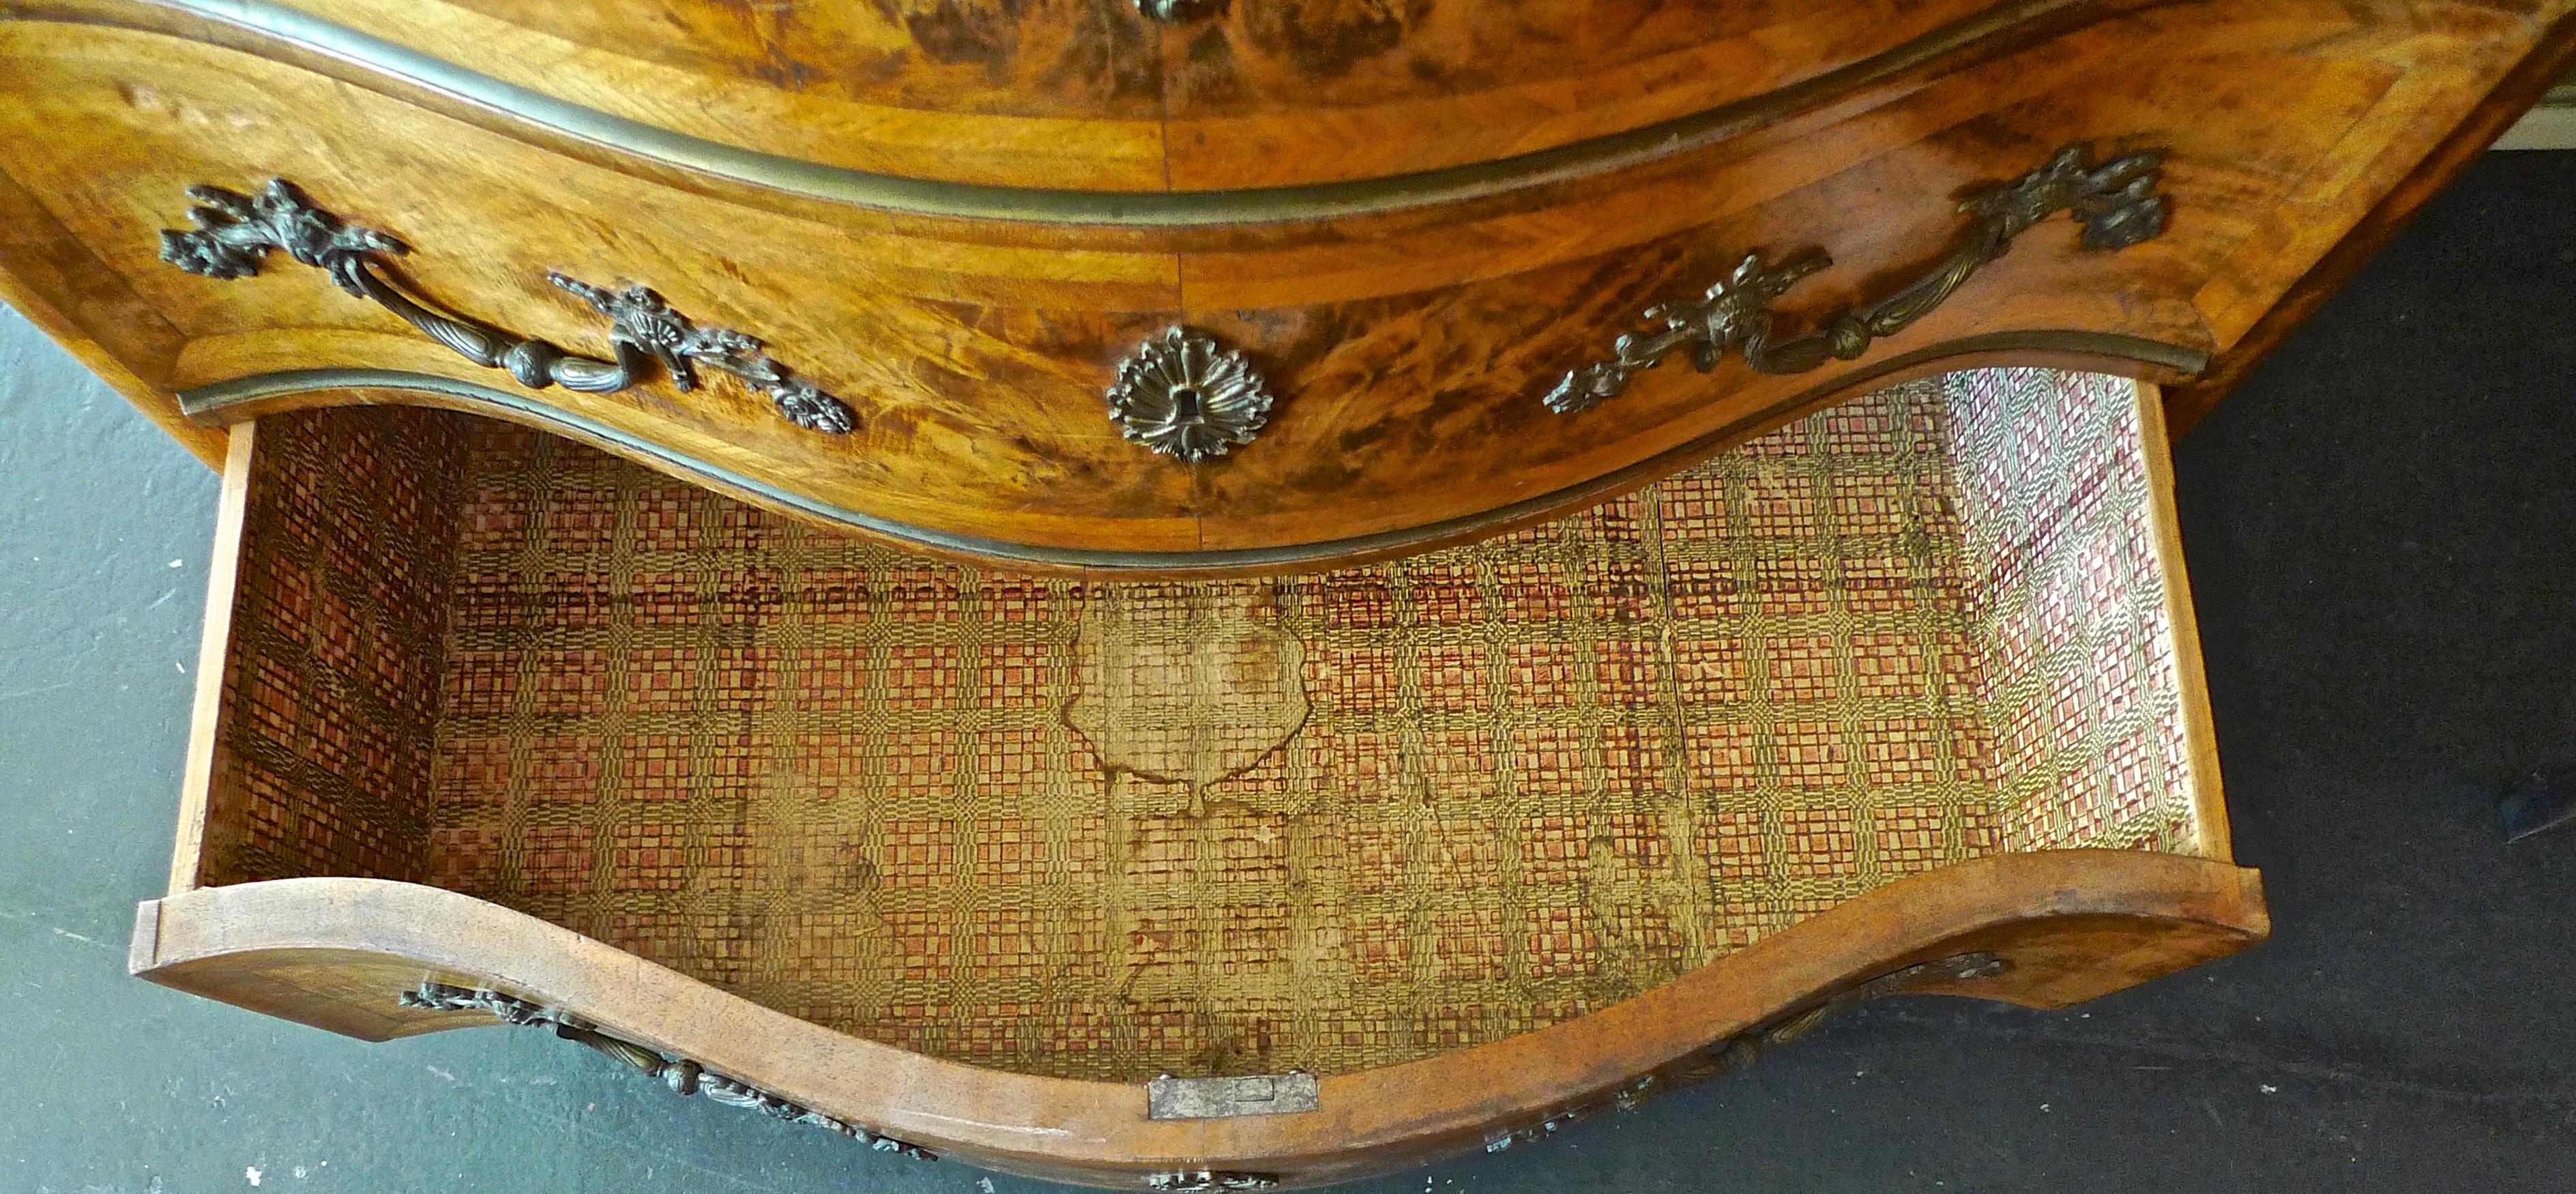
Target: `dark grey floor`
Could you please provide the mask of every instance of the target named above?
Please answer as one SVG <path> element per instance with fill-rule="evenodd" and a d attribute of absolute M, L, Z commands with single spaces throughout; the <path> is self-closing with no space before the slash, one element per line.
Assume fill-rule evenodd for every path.
<path fill-rule="evenodd" d="M 2501 847 L 2487 800 L 2505 777 L 2576 758 L 2576 153 L 2491 156 L 2179 447 L 2179 490 L 2241 860 L 2266 872 L 2275 938 L 2224 962 L 2061 1014 L 1920 998 L 1864 1009 L 1739 1075 L 1579 1126 L 1547 1145 L 1461 1160 L 1362 1189 L 1709 1191 L 2576 1191 L 2576 832 Z M 148 986 L 122 973 L 131 904 L 162 886 L 201 605 L 215 480 L 14 317 L 0 311 L 0 992 L 0 1191 L 762 1191 L 974 1191 L 975 1171 L 863 1153 L 823 1134 L 673 1097 L 538 1034 L 490 1031 L 369 1047 Z"/>

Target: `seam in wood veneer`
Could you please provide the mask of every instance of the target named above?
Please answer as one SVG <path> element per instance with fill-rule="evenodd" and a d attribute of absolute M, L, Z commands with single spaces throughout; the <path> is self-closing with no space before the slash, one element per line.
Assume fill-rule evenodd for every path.
<path fill-rule="evenodd" d="M 923 215 L 1121 227 L 1182 228 L 1333 219 L 1466 200 L 1558 183 L 1672 156 L 1777 122 L 1863 87 L 2018 33 L 2049 17 L 2077 24 L 2135 6 L 2134 0 L 2026 0 L 2000 5 L 1860 60 L 1761 95 L 1679 118 L 1497 160 L 1362 180 L 1236 190 L 1137 192 L 1026 188 L 920 179 L 819 164 L 680 133 L 573 103 L 265 0 L 153 0 L 158 7 L 261 35 L 580 140 L 712 176 L 823 200 Z M 1167 186 L 1169 123 L 1163 119 Z"/>

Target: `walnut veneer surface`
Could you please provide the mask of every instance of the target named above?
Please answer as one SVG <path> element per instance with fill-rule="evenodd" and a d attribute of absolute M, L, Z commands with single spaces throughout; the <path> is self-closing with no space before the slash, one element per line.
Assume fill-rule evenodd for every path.
<path fill-rule="evenodd" d="M 1527 1031 L 1624 1000 L 1891 880 L 1995 852 L 2108 845 L 2197 854 L 2216 777 L 2196 774 L 2134 386 L 2115 378 L 2018 370 L 1907 385 L 1798 423 L 1634 496 L 1538 529 L 1392 564 L 1272 581 L 1122 585 L 1010 575 L 904 556 L 772 515 L 551 436 L 465 416 L 372 409 L 267 419 L 258 433 L 202 882 L 351 874 L 430 882 L 539 916 L 815 1023 L 938 1056 L 1036 1074 L 1139 1081 L 1158 1073 L 1341 1072 L 1407 1061 Z"/>
<path fill-rule="evenodd" d="M 1834 71 L 1885 74 L 1908 60 L 2009 32 L 2016 24 L 2087 5 L 2061 0 L 1886 0 L 1859 7 L 1840 0 L 1512 0 L 1506 3 L 1230 3 L 1174 23 L 1153 21 L 1127 0 L 808 0 L 793 7 L 750 9 L 716 0 L 680 0 L 647 7 L 535 0 L 297 0 L 285 7 L 448 60 L 473 63 L 518 86 L 723 143 L 837 165 L 960 182 L 1118 191 L 1214 190 L 1380 177 L 1525 154 L 1747 101 Z"/>
<path fill-rule="evenodd" d="M 675 476 L 916 549 L 989 563 L 1160 576 L 1263 575 L 1388 558 L 1540 522 L 1654 481 L 1799 414 L 1924 371 L 2000 363 L 2078 366 L 2169 383 L 2182 416 L 2205 406 L 2560 72 L 2576 43 L 2570 0 L 2197 0 L 2177 3 L 1903 0 L 1879 4 L 1448 0 L 1402 6 L 1233 3 L 1208 20 L 1150 23 L 1121 1 L 754 6 L 687 0 L 652 7 L 494 0 L 0 0 L 0 292 L 204 453 L 210 424 L 356 400 L 470 407 L 565 432 Z M 192 277 L 159 259 L 161 231 L 187 226 L 191 184 L 252 189 L 290 178 L 320 207 L 411 246 L 377 266 L 426 303 L 594 357 L 609 352 L 607 322 L 546 279 L 642 283 L 700 322 L 745 332 L 849 409 L 847 433 L 806 430 L 731 377 L 685 391 L 658 373 L 614 394 L 524 388 L 274 252 L 256 278 Z M 1122 439 L 1102 397 L 1140 344 L 1177 324 L 1246 353 L 1278 401 L 1253 442 L 1193 466 Z M 1775 265 L 1818 251 L 1832 264 L 1777 296 L 1778 335 L 1842 327 L 1830 354 L 1753 368 L 1736 344 L 1703 375 L 1682 346 L 1599 409 L 1554 415 L 1541 396 L 1727 280 L 1755 250 Z M 2028 175 L 2072 145 L 2092 164 L 2159 150 L 2156 177 L 2076 208 L 2123 231 L 2105 242 L 2061 210 L 1991 247 L 1974 197 Z M 1840 316 L 1931 277 L 1957 288 L 1857 342 Z M 1740 312 L 1681 322 L 1714 337 L 1751 326 Z"/>
<path fill-rule="evenodd" d="M 429 976 L 502 988 L 806 1107 L 1020 1171 L 1153 1188 L 1329 1181 L 1527 1132 L 1646 1083 L 1684 1078 L 1829 999 L 1909 985 L 2059 1006 L 2237 949 L 2264 932 L 2259 884 L 2229 857 L 2161 441 L 2216 398 L 2576 55 L 2576 0 L 1425 0 L 1400 6 L 1236 0 L 1161 15 L 1120 0 L 667 0 L 0 0 L 0 293 L 228 474 L 206 659 L 171 895 L 144 906 L 132 966 L 157 981 L 372 1039 L 479 1022 L 474 1011 L 389 1000 Z M 1147 450 L 1132 362 L 1167 337 L 1233 350 L 1276 403 L 1221 456 L 1189 462 Z M 1203 1124 L 1138 1119 L 1134 1078 L 1292 1068 L 1322 1074 L 1323 1111 Z M 1157 400 L 1240 413 L 1251 389 L 1207 384 Z M 1976 955 L 1974 981 L 1915 965 Z"/>

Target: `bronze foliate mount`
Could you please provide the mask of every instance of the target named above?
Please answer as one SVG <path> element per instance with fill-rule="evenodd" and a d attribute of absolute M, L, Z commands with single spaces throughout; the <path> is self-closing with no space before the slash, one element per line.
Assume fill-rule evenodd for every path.
<path fill-rule="evenodd" d="M 1249 444 L 1266 424 L 1274 400 L 1264 379 L 1242 351 L 1225 348 L 1209 337 L 1175 325 L 1138 345 L 1120 365 L 1116 380 L 1106 393 L 1109 412 L 1124 438 L 1186 462 L 1197 463 L 1226 454 L 1231 448 Z"/>
<path fill-rule="evenodd" d="M 441 344 L 483 367 L 504 369 L 523 385 L 539 390 L 555 385 L 583 393 L 616 393 L 648 379 L 656 362 L 682 392 L 695 389 L 699 365 L 735 375 L 769 398 L 786 419 L 807 430 L 839 435 L 854 430 L 857 418 L 848 406 L 768 357 L 760 340 L 735 330 L 697 325 L 648 288 L 636 284 L 610 290 L 550 272 L 547 279 L 609 319 L 614 362 L 572 354 L 544 340 L 519 336 L 487 324 L 432 309 L 393 286 L 379 272 L 381 258 L 406 255 L 409 246 L 386 233 L 352 225 L 315 206 L 292 183 L 276 178 L 256 197 L 208 185 L 189 187 L 191 230 L 163 230 L 161 258 L 187 272 L 221 280 L 255 276 L 270 250 L 283 250 L 298 263 L 323 269 L 346 293 L 376 302 Z"/>
<path fill-rule="evenodd" d="M 401 1007 L 444 1012 L 478 1011 L 488 1013 L 508 1025 L 549 1028 L 559 1037 L 581 1044 L 662 1082 L 676 1094 L 704 1096 L 718 1103 L 754 1110 L 772 1118 L 821 1127 L 880 1151 L 935 1161 L 938 1155 L 912 1144 L 876 1133 L 705 1068 L 693 1060 L 668 1057 L 652 1047 L 607 1033 L 573 1014 L 496 991 L 425 981 L 416 990 L 401 992 L 396 999 Z"/>
<path fill-rule="evenodd" d="M 1698 300 L 1656 304 L 1642 313 L 1659 330 L 1627 333 L 1614 342 L 1612 358 L 1571 371 L 1541 399 L 1560 415 L 1585 411 L 1623 392 L 1636 372 L 1656 367 L 1668 353 L 1688 345 L 1696 368 L 1708 373 L 1733 349 L 1758 373 L 1791 374 L 1813 370 L 1834 359 L 1856 360 L 1879 338 L 1898 332 L 1938 307 L 1983 266 L 2003 256 L 2014 239 L 2058 211 L 2070 211 L 2081 226 L 2078 247 L 2092 252 L 2122 250 L 2163 233 L 2170 212 L 2167 200 L 2156 192 L 2164 150 L 2141 151 L 2091 166 L 2088 147 L 2080 143 L 2061 147 L 2046 164 L 2012 181 L 1974 193 L 1960 203 L 1958 211 L 1972 218 L 1966 235 L 1948 255 L 1896 292 L 1828 317 L 1818 329 L 1801 336 L 1775 340 L 1772 305 L 1790 286 L 1832 264 L 1823 252 L 1809 251 L 1775 263 L 1751 252 Z"/>
<path fill-rule="evenodd" d="M 1662 1089 L 1743 1069 L 1756 1062 L 1767 1048 L 1790 1043 L 1840 1011 L 1877 998 L 1905 994 L 1926 985 L 1977 981 L 2008 973 L 2012 963 L 1994 953 L 1977 951 L 1911 964 L 1833 993 L 1803 1007 L 1795 1008 L 1708 1045 L 1678 1062 L 1642 1076 L 1593 1101 L 1558 1110 L 1537 1124 L 1488 1137 L 1484 1151 L 1491 1153 L 1538 1141 L 1603 1109 L 1631 1110 Z"/>
<path fill-rule="evenodd" d="M 1223 1192 L 1269 1190 L 1281 1184 L 1277 1176 L 1269 1174 L 1199 1169 L 1149 1174 L 1145 1180 L 1145 1189 L 1163 1194 L 1219 1194 Z"/>

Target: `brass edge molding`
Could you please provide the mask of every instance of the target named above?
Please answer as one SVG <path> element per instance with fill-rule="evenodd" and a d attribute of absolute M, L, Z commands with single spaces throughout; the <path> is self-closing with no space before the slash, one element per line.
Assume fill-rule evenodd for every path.
<path fill-rule="evenodd" d="M 759 481 L 520 394 L 435 374 L 383 369 L 332 368 L 264 373 L 178 391 L 182 414 L 221 421 L 228 411 L 277 398 L 319 391 L 354 389 L 406 390 L 575 436 L 632 459 L 689 476 L 749 500 L 931 552 L 1046 567 L 1151 576 L 1173 573 L 1266 573 L 1327 568 L 1493 533 L 1624 492 L 1686 468 L 1723 447 L 1887 375 L 1955 357 L 1999 354 L 2076 355 L 2111 370 L 2124 361 L 2181 375 L 2197 374 L 2209 361 L 2205 352 L 2120 334 L 2040 331 L 1972 337 L 1885 359 L 1749 415 L 1745 420 L 1585 483 L 1470 515 L 1395 531 L 1278 547 L 1152 552 L 1050 547 L 940 531 L 863 513 Z"/>
<path fill-rule="evenodd" d="M 1574 179 L 1677 155 L 1789 117 L 1858 88 L 1954 54 L 1966 54 L 2043 18 L 2074 28 L 2097 12 L 2136 7 L 2136 0 L 2016 0 L 1911 39 L 1880 53 L 1769 92 L 1667 121 L 1491 161 L 1361 180 L 1282 187 L 1170 192 L 1026 188 L 920 179 L 804 161 L 665 129 L 551 96 L 266 0 L 126 0 L 255 33 L 589 143 L 720 178 L 819 200 L 918 215 L 1112 227 L 1173 229 L 1337 219 L 1480 198 Z"/>
<path fill-rule="evenodd" d="M 257 276 L 271 250 L 282 250 L 296 262 L 324 270 L 343 291 L 384 307 L 432 339 L 478 365 L 508 371 L 521 385 L 540 390 L 556 385 L 585 394 L 621 392 L 647 380 L 656 362 L 681 392 L 695 390 L 699 365 L 734 375 L 768 398 L 786 420 L 806 430 L 845 435 L 857 426 L 851 408 L 768 357 L 759 339 L 730 329 L 696 325 L 647 287 L 631 284 L 613 291 L 549 271 L 548 281 L 610 319 L 614 362 L 572 354 L 545 340 L 523 337 L 479 321 L 434 310 L 384 280 L 380 258 L 409 254 L 406 243 L 373 229 L 352 225 L 316 206 L 291 182 L 277 177 L 256 197 L 209 185 L 190 186 L 185 193 L 199 204 L 187 213 L 193 230 L 162 230 L 160 259 L 186 272 L 222 281 Z"/>
<path fill-rule="evenodd" d="M 1795 283 L 1831 265 L 1824 252 L 1809 250 L 1774 264 L 1753 251 L 1697 300 L 1656 303 L 1640 317 L 1660 329 L 1619 335 L 1611 357 L 1568 372 L 1541 400 L 1556 414 L 1580 413 L 1624 392 L 1636 373 L 1658 367 L 1668 354 L 1688 346 L 1697 371 L 1709 373 L 1732 350 L 1755 372 L 1778 375 L 1810 372 L 1833 360 L 1857 360 L 1880 338 L 1900 332 L 1956 294 L 1982 267 L 2002 257 L 2015 239 L 2055 213 L 2069 210 L 2082 228 L 2077 245 L 2084 251 L 2117 251 L 2159 236 L 2167 225 L 2170 205 L 2156 192 L 2164 151 L 2133 152 L 2094 166 L 2085 143 L 2062 146 L 2048 162 L 2008 182 L 1979 189 L 1958 203 L 1958 211 L 1973 218 L 1953 250 L 1893 292 L 1828 316 L 1805 335 L 1775 340 L 1772 304 Z"/>
<path fill-rule="evenodd" d="M 424 979 L 417 989 L 397 994 L 399 1007 L 438 1012 L 484 1012 L 511 1026 L 550 1028 L 558 1037 L 584 1045 L 662 1083 L 678 1095 L 702 1095 L 717 1103 L 754 1110 L 772 1118 L 821 1127 L 880 1151 L 932 1162 L 940 1158 L 929 1150 L 822 1113 L 751 1084 L 710 1070 L 692 1059 L 668 1056 L 658 1049 L 607 1032 L 572 1013 L 484 988 L 464 987 Z"/>

